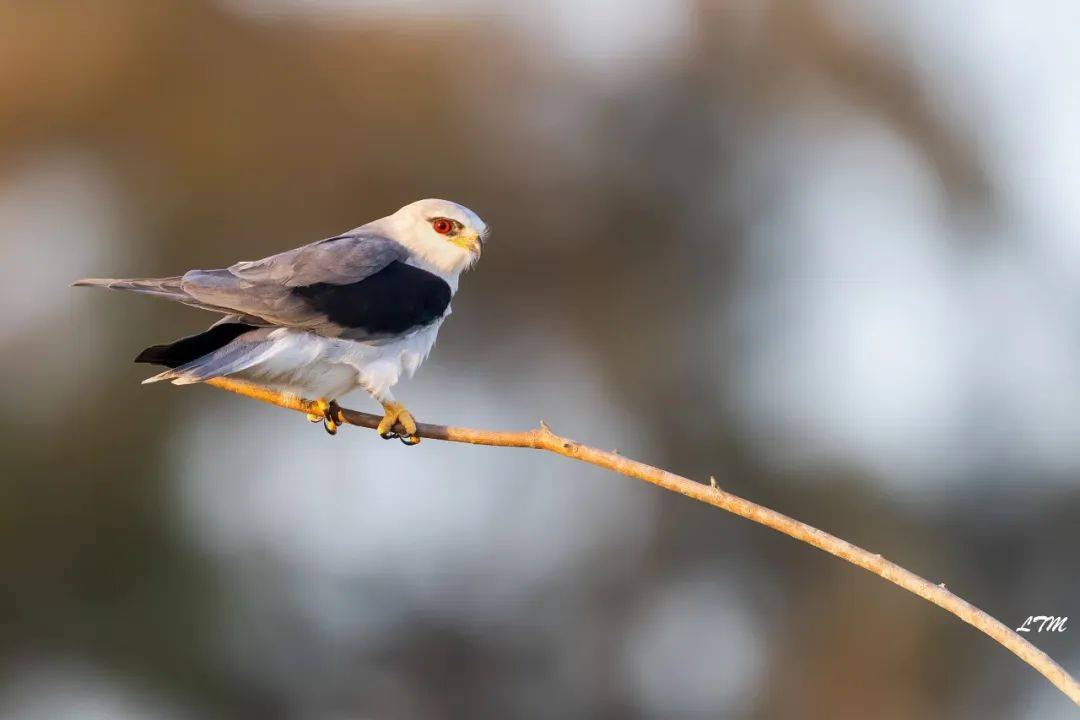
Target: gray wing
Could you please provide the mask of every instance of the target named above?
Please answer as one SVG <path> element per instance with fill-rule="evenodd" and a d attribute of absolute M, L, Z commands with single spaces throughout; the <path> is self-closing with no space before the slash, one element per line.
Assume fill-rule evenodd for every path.
<path fill-rule="evenodd" d="M 298 287 L 321 283 L 340 285 L 359 281 L 377 272 L 395 260 L 403 260 L 409 256 L 406 248 L 397 242 L 373 233 L 357 230 L 259 260 L 238 262 L 227 269 L 230 274 L 243 280 L 264 284 L 269 283 L 281 284 L 287 287 Z"/>
<path fill-rule="evenodd" d="M 345 285 L 359 282 L 385 268 L 396 260 L 405 260 L 409 253 L 402 245 L 385 237 L 362 231 L 354 231 L 256 261 L 239 262 L 228 268 L 216 270 L 191 270 L 181 278 L 180 285 L 184 293 L 192 298 L 202 307 L 243 317 L 245 321 L 257 324 L 318 329 L 329 324 L 326 316 L 312 307 L 295 289 L 316 285 Z"/>

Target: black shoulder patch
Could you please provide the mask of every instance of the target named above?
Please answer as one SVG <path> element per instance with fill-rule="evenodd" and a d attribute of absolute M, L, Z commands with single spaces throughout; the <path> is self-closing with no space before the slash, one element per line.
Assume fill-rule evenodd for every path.
<path fill-rule="evenodd" d="M 434 274 L 398 261 L 393 261 L 380 271 L 358 282 L 340 285 L 321 283 L 292 288 L 293 295 L 302 298 L 312 309 L 325 315 L 329 321 L 348 329 L 362 331 L 366 336 L 398 335 L 429 324 L 443 316 L 451 299 L 450 287 L 443 279 Z"/>
<path fill-rule="evenodd" d="M 239 336 L 256 328 L 253 326 L 241 323 L 224 323 L 216 325 L 201 333 L 183 338 L 170 344 L 152 346 L 145 349 L 135 358 L 134 362 L 160 365 L 171 368 L 175 368 L 204 356 L 226 345 Z"/>

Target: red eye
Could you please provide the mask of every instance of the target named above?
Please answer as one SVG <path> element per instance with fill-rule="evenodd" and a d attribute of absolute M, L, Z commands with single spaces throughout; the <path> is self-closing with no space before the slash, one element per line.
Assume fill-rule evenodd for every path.
<path fill-rule="evenodd" d="M 450 233 L 454 228 L 454 223 L 452 220 L 445 218 L 437 218 L 432 221 L 433 228 L 437 233 L 445 235 Z"/>

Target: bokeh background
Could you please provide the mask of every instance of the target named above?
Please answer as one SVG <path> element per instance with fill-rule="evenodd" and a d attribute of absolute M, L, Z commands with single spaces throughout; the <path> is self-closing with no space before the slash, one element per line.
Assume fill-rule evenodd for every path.
<path fill-rule="evenodd" d="M 163 275 L 263 256 L 355 226 L 423 196 L 449 197 L 476 209 L 496 230 L 479 268 L 465 278 L 433 358 L 397 393 L 422 420 L 523 430 L 543 418 L 557 431 L 727 488 L 847 538 L 948 586 L 1013 626 L 1036 614 L 1080 617 L 1080 9 L 1075 2 L 767 0 L 310 1 L 298 0 L 107 0 L 97 3 L 0 1 L 0 369 L 3 379 L 0 503 L 0 718 L 134 718 L 1070 718 L 1076 709 L 1039 676 L 975 630 L 875 577 L 758 526 L 621 477 L 537 453 L 428 443 L 411 450 L 356 429 L 331 438 L 299 416 L 202 387 L 139 386 L 150 369 L 129 362 L 140 348 L 203 328 L 211 316 L 146 298 L 67 288 L 80 275 Z M 1080 672 L 1080 626 L 1030 638 L 1074 673 Z M 348 405 L 374 409 L 360 393 Z"/>

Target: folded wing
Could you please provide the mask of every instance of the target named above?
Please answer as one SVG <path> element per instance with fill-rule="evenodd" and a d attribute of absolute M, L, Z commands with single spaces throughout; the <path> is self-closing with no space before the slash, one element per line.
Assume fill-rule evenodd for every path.
<path fill-rule="evenodd" d="M 403 335 L 432 323 L 447 314 L 452 292 L 448 284 L 439 276 L 408 263 L 409 251 L 396 241 L 361 229 L 256 261 L 239 262 L 228 268 L 209 270 L 192 270 L 180 277 L 131 279 L 84 279 L 75 283 L 152 295 L 227 315 L 230 322 L 255 327 L 287 327 L 304 329 L 328 336 L 370 340 Z M 186 346 L 169 349 L 168 358 L 186 351 Z M 199 342 L 218 339 L 224 331 L 218 330 Z"/>
<path fill-rule="evenodd" d="M 180 279 L 180 288 L 199 306 L 239 316 L 247 323 L 304 328 L 330 335 L 346 335 L 351 328 L 337 323 L 329 317 L 326 308 L 313 299 L 326 294 L 312 289 L 350 287 L 360 285 L 393 264 L 408 258 L 408 251 L 395 241 L 374 234 L 346 234 L 282 253 L 257 261 L 241 262 L 222 270 L 191 270 Z M 364 332 L 354 334 L 360 338 Z"/>

